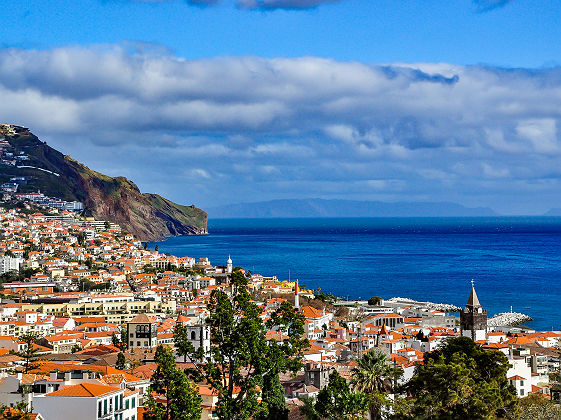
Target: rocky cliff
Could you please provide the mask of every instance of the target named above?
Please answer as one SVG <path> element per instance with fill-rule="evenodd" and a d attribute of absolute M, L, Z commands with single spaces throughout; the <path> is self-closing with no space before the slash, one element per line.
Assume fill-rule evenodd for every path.
<path fill-rule="evenodd" d="M 24 176 L 28 178 L 27 183 L 20 186 L 19 191 L 40 191 L 47 195 L 71 201 L 80 201 L 84 203 L 87 214 L 101 220 L 107 220 L 118 224 L 125 230 L 132 233 L 143 241 L 160 239 L 170 236 L 207 233 L 207 213 L 193 206 L 185 206 L 174 203 L 156 194 L 141 193 L 138 187 L 131 181 L 123 177 L 110 177 L 92 170 L 69 156 L 64 155 L 41 141 L 26 128 L 12 125 L 0 125 L 0 139 L 4 138 L 9 144 L 8 148 L 14 156 L 28 156 L 26 161 L 16 161 L 14 165 L 0 163 L 0 181 L 5 182 L 14 176 Z"/>

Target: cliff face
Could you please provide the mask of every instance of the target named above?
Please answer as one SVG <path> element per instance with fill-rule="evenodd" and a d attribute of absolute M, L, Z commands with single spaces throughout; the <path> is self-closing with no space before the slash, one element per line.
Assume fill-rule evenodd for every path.
<path fill-rule="evenodd" d="M 26 128 L 14 126 L 0 126 L 0 136 L 7 139 L 16 156 L 23 152 L 29 159 L 14 166 L 0 164 L 0 182 L 6 182 L 11 176 L 25 176 L 30 177 L 29 181 L 20 187 L 19 191 L 35 191 L 39 189 L 47 195 L 67 200 L 83 201 L 87 213 L 97 219 L 106 220 L 117 223 L 125 230 L 132 233 L 143 241 L 160 239 L 170 236 L 207 233 L 207 213 L 193 206 L 183 206 L 172 202 L 156 194 L 141 193 L 138 187 L 131 181 L 123 177 L 110 177 L 92 170 L 68 156 L 64 155 L 42 142 Z"/>

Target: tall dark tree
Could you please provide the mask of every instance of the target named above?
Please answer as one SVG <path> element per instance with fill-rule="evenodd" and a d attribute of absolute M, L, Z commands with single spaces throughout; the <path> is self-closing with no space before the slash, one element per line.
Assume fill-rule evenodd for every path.
<path fill-rule="evenodd" d="M 412 397 L 411 404 L 411 414 L 416 418 L 485 418 L 504 417 L 507 412 L 516 412 L 517 398 L 514 388 L 508 384 L 506 373 L 510 366 L 505 355 L 496 351 L 485 351 L 466 336 L 450 339 L 441 349 L 425 354 L 423 364 L 417 365 L 412 379 L 406 384 L 405 389 Z"/>
<path fill-rule="evenodd" d="M 257 416 L 258 419 L 263 420 L 287 420 L 288 418 L 289 410 L 286 405 L 285 396 L 285 390 L 280 381 L 279 374 L 274 371 L 263 377 L 262 400 L 261 412 Z"/>
<path fill-rule="evenodd" d="M 37 367 L 37 361 L 39 357 L 37 354 L 39 352 L 38 348 L 33 346 L 37 340 L 41 338 L 40 334 L 33 332 L 29 331 L 19 336 L 19 340 L 25 343 L 25 346 L 23 350 L 15 353 L 15 354 L 24 359 L 24 373 L 27 373 Z"/>
<path fill-rule="evenodd" d="M 123 327 L 120 332 L 120 342 L 122 347 L 121 348 L 122 351 L 126 350 L 128 346 L 128 332 L 126 327 Z"/>
<path fill-rule="evenodd" d="M 200 420 L 202 409 L 201 407 L 202 399 L 199 394 L 197 386 L 192 383 L 184 372 L 176 366 L 175 358 L 172 352 L 161 344 L 156 350 L 155 359 L 157 364 L 157 368 L 152 377 L 148 395 L 147 410 L 144 415 L 145 420 Z M 158 396 L 154 397 L 151 392 L 154 391 Z"/>
<path fill-rule="evenodd" d="M 364 417 L 368 410 L 368 402 L 365 394 L 361 392 L 354 392 L 343 378 L 342 378 L 335 369 L 329 376 L 329 382 L 328 386 L 319 392 L 315 405 L 315 409 L 321 418 L 330 420 L 349 419 L 360 419 Z"/>
<path fill-rule="evenodd" d="M 127 345 L 127 332 L 126 328 L 123 328 L 120 333 L 120 334 L 113 332 L 111 337 L 112 343 L 112 345 L 116 347 L 120 350 L 123 351 L 126 349 Z"/>
<path fill-rule="evenodd" d="M 173 335 L 174 345 L 176 349 L 176 353 L 184 358 L 185 363 L 189 354 L 194 352 L 194 348 L 190 342 L 187 329 L 181 322 L 177 322 L 174 330 Z"/>
<path fill-rule="evenodd" d="M 293 307 L 286 302 L 274 313 L 266 326 L 262 321 L 260 308 L 252 302 L 247 288 L 248 280 L 241 271 L 235 271 L 231 278 L 231 296 L 218 289 L 212 292 L 208 306 L 210 315 L 207 321 L 211 331 L 211 348 L 207 354 L 201 347 L 197 352 L 191 351 L 188 358 L 195 363 L 195 368 L 189 371 L 193 378 L 206 381 L 209 385 L 218 391 L 219 397 L 217 408 L 217 415 L 223 419 L 247 419 L 258 416 L 269 416 L 268 407 L 274 407 L 284 413 L 283 405 L 278 397 L 278 388 L 274 376 L 286 371 L 296 372 L 301 366 L 302 351 L 308 346 L 307 340 L 302 338 L 304 321 L 302 315 L 294 311 Z M 287 335 L 287 340 L 280 342 L 266 339 L 266 329 L 277 329 Z M 263 392 L 263 403 L 259 403 L 260 388 Z"/>
<path fill-rule="evenodd" d="M 115 367 L 117 369 L 122 370 L 126 369 L 126 360 L 125 355 L 123 352 L 119 352 L 117 356 L 117 359 Z"/>

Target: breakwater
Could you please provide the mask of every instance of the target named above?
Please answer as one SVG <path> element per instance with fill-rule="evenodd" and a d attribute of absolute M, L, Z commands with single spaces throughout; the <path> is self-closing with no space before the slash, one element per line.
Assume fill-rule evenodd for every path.
<path fill-rule="evenodd" d="M 530 316 L 521 313 L 513 312 L 505 312 L 503 313 L 499 313 L 488 319 L 487 325 L 490 327 L 505 326 L 517 326 L 522 324 L 533 320 Z"/>
<path fill-rule="evenodd" d="M 461 308 L 455 305 L 451 304 L 441 303 L 437 303 L 425 301 L 418 301 L 408 298 L 394 297 L 386 300 L 385 302 L 396 304 L 399 304 L 424 307 L 431 310 L 437 310 L 443 312 L 449 313 L 454 312 L 460 312 Z"/>

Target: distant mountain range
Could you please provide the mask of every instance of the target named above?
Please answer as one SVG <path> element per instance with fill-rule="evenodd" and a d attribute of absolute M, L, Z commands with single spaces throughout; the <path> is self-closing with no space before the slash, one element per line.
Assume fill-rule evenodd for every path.
<path fill-rule="evenodd" d="M 499 216 L 494 210 L 484 207 L 471 208 L 449 202 L 390 202 L 314 199 L 284 199 L 259 202 L 234 204 L 210 208 L 206 209 L 210 218 L 287 218 L 310 217 L 474 217 Z"/>

